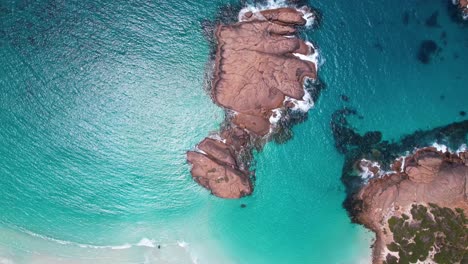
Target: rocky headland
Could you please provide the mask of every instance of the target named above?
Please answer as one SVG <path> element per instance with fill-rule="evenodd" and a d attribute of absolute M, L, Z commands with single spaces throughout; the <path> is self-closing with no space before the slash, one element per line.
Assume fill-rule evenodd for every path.
<path fill-rule="evenodd" d="M 396 141 L 383 140 L 380 131 L 371 131 L 360 135 L 348 122 L 347 116 L 359 114 L 353 109 L 345 108 L 334 113 L 331 124 L 337 150 L 346 156 L 341 179 L 346 188 L 347 197 L 343 204 L 347 210 L 352 221 L 364 226 L 376 233 L 376 240 L 373 246 L 373 263 L 468 263 L 468 220 L 465 216 L 468 211 L 468 153 L 466 149 L 468 130 L 468 121 L 457 122 L 425 131 L 417 131 Z M 459 150 L 450 152 L 450 148 Z"/>
<path fill-rule="evenodd" d="M 408 156 L 397 159 L 391 166 L 392 172 L 381 172 L 379 167 L 374 164 L 366 168 L 380 177 L 373 177 L 359 192 L 354 195 L 352 210 L 356 221 L 362 224 L 376 233 L 376 241 L 374 247 L 374 263 L 416 263 L 420 261 L 424 263 L 430 262 L 441 263 L 461 263 L 463 259 L 468 260 L 465 255 L 468 251 L 468 219 L 464 216 L 468 209 L 468 183 L 468 152 L 453 153 L 440 151 L 432 147 L 420 149 Z M 358 169 L 362 170 L 361 165 L 369 166 L 361 163 Z"/>
<path fill-rule="evenodd" d="M 217 196 L 224 198 L 238 198 L 251 194 L 253 190 L 253 173 L 250 169 L 253 148 L 259 149 L 271 136 L 279 131 L 279 119 L 286 119 L 289 112 L 302 110 L 304 104 L 311 104 L 311 97 L 304 87 L 306 81 L 316 79 L 317 75 L 316 51 L 313 45 L 298 38 L 298 27 L 304 27 L 313 16 L 309 8 L 304 7 L 299 9 L 285 7 L 276 9 L 258 10 L 243 9 L 239 14 L 239 22 L 228 24 L 218 23 L 215 28 L 213 45 L 215 45 L 214 68 L 209 85 L 210 94 L 214 102 L 225 109 L 226 117 L 220 132 L 206 138 L 197 145 L 194 151 L 187 151 L 187 160 L 192 165 L 191 174 L 194 180 Z"/>

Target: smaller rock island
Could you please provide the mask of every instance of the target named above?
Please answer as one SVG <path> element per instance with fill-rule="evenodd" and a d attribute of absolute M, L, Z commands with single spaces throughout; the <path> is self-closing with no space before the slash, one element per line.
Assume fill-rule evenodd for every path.
<path fill-rule="evenodd" d="M 298 109 L 306 101 L 311 101 L 310 96 L 304 88 L 305 79 L 317 79 L 317 63 L 312 59 L 316 52 L 312 44 L 297 38 L 297 27 L 305 26 L 307 22 L 313 15 L 307 7 L 299 9 L 285 7 L 261 11 L 244 9 L 239 13 L 239 22 L 227 25 L 217 24 L 214 34 L 216 42 L 213 74 L 210 88 L 211 96 L 214 102 L 225 109 L 226 119 L 219 133 L 206 138 L 197 145 L 194 151 L 187 151 L 187 160 L 192 165 L 191 174 L 194 180 L 217 196 L 223 198 L 239 198 L 251 194 L 253 190 L 252 178 L 254 173 L 249 170 L 252 157 L 252 149 L 266 142 L 280 116 L 289 109 Z"/>

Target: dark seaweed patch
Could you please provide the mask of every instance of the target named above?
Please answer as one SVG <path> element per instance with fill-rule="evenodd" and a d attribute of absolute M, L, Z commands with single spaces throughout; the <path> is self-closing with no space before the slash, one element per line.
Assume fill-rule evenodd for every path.
<path fill-rule="evenodd" d="M 27 38 L 30 45 L 35 46 L 36 42 L 35 38 L 31 36 L 27 36 L 29 37 Z"/>
<path fill-rule="evenodd" d="M 374 45 L 374 49 L 375 48 L 381 52 L 383 52 L 384 48 L 383 50 L 383 47 L 380 42 L 376 42 Z"/>
<path fill-rule="evenodd" d="M 438 11 L 435 11 L 431 16 L 426 19 L 425 24 L 428 27 L 439 27 L 438 20 Z"/>
<path fill-rule="evenodd" d="M 405 11 L 403 14 L 402 18 L 402 22 L 404 25 L 408 25 L 409 23 L 410 15 L 408 11 Z"/>
<path fill-rule="evenodd" d="M 346 95 L 342 94 L 341 96 L 340 94 L 340 99 L 345 102 L 349 102 L 350 98 Z"/>
<path fill-rule="evenodd" d="M 207 40 L 211 47 L 215 47 L 216 42 L 215 41 L 214 33 L 216 26 L 216 22 L 214 21 L 208 20 L 204 20 L 200 22 L 200 24 L 202 29 L 202 33 L 205 39 Z M 215 50 L 216 49 L 212 48 L 211 51 L 212 55 L 214 56 Z"/>
<path fill-rule="evenodd" d="M 417 57 L 420 62 L 424 64 L 429 64 L 432 57 L 439 49 L 438 45 L 432 40 L 425 40 L 421 42 L 418 52 Z"/>
<path fill-rule="evenodd" d="M 238 19 L 238 15 L 240 11 L 244 5 L 241 3 L 237 4 L 229 4 L 222 6 L 217 14 L 216 21 L 222 22 L 224 24 L 232 24 L 236 23 Z"/>
<path fill-rule="evenodd" d="M 446 31 L 443 31 L 441 34 L 440 38 L 443 40 L 446 39 L 447 35 Z"/>

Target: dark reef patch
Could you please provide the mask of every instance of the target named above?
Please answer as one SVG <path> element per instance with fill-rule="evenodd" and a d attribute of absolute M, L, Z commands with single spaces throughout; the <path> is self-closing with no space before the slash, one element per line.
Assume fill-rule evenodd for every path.
<path fill-rule="evenodd" d="M 407 11 L 405 11 L 402 16 L 402 22 L 404 26 L 405 24 L 405 26 L 409 24 L 410 16 L 409 12 Z"/>
<path fill-rule="evenodd" d="M 418 52 L 417 57 L 420 62 L 424 64 L 429 64 L 433 55 L 437 53 L 440 49 L 436 43 L 432 40 L 425 40 L 421 42 Z"/>
<path fill-rule="evenodd" d="M 374 49 L 375 47 L 378 51 L 383 52 L 384 50 L 382 44 L 380 42 L 376 42 L 374 45 Z"/>
<path fill-rule="evenodd" d="M 434 128 L 430 130 L 418 130 L 395 141 L 382 140 L 382 133 L 378 131 L 370 131 L 362 134 L 352 127 L 348 121 L 348 117 L 358 115 L 357 110 L 347 107 L 336 111 L 332 114 L 331 127 L 337 151 L 345 156 L 341 179 L 346 191 L 346 198 L 342 205 L 348 212 L 353 222 L 355 222 L 355 214 L 353 211 L 356 207 L 352 198 L 355 193 L 360 189 L 364 182 L 364 180 L 356 174 L 355 167 L 356 161 L 363 159 L 373 160 L 379 162 L 384 170 L 390 170 L 390 166 L 393 161 L 405 153 L 406 151 L 430 145 L 435 142 L 446 145 L 452 149 L 456 149 L 461 145 L 467 143 L 468 127 L 468 120 L 452 123 L 448 125 Z"/>
<path fill-rule="evenodd" d="M 340 99 L 345 102 L 349 102 L 350 98 L 346 95 L 342 94 L 341 96 L 340 94 Z"/>
<path fill-rule="evenodd" d="M 464 117 L 465 115 L 466 117 L 466 112 L 465 111 L 461 111 L 460 110 L 459 115 Z"/>
<path fill-rule="evenodd" d="M 438 23 L 438 11 L 435 11 L 431 16 L 426 19 L 425 24 L 428 27 L 440 27 L 440 25 Z"/>
<path fill-rule="evenodd" d="M 443 40 L 446 39 L 447 35 L 446 31 L 443 31 L 441 34 L 440 38 Z"/>

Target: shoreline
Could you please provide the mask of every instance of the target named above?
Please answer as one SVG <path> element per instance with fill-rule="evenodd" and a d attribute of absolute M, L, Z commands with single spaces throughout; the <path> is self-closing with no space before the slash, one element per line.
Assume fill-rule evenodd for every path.
<path fill-rule="evenodd" d="M 393 238 L 394 234 L 390 230 L 388 223 L 393 216 L 411 215 L 411 208 L 415 205 L 421 205 L 427 207 L 433 204 L 454 210 L 459 208 L 468 213 L 468 202 L 466 198 L 466 190 L 464 186 L 462 192 L 455 195 L 449 194 L 455 191 L 453 185 L 443 185 L 447 181 L 466 182 L 466 176 L 461 174 L 460 170 L 468 173 L 468 152 L 462 151 L 454 152 L 444 151 L 435 147 L 426 147 L 417 150 L 406 156 L 396 159 L 392 165 L 393 171 L 371 178 L 353 198 L 355 203 L 354 214 L 358 221 L 376 234 L 373 252 L 373 263 L 381 263 L 391 253 L 388 249 L 388 245 L 394 242 Z M 459 172 L 459 177 L 439 176 L 442 172 L 447 170 Z M 426 194 L 428 188 L 432 188 L 432 196 Z M 391 189 L 395 188 L 399 191 L 390 195 Z M 445 177 L 436 183 L 438 177 Z M 402 163 L 403 159 L 407 160 L 406 165 Z M 434 174 L 430 180 L 430 173 Z M 425 189 L 419 191 L 419 187 Z M 438 197 L 433 193 L 439 193 Z M 383 201 L 375 202 L 379 199 Z M 419 192 L 414 194 L 412 192 Z"/>
<path fill-rule="evenodd" d="M 347 117 L 351 115 L 358 115 L 356 110 L 345 108 L 334 113 L 332 124 L 337 150 L 346 156 L 341 179 L 346 188 L 347 196 L 342 206 L 347 210 L 352 223 L 360 224 L 375 233 L 376 237 L 372 253 L 373 263 L 397 263 L 396 257 L 393 252 L 388 252 L 388 245 L 392 244 L 392 251 L 398 246 L 393 245 L 390 220 L 398 223 L 413 220 L 405 220 L 407 216 L 412 214 L 413 206 L 423 206 L 424 210 L 437 212 L 447 210 L 468 212 L 468 201 L 465 196 L 468 189 L 463 187 L 468 175 L 468 152 L 466 152 L 466 137 L 468 133 L 468 121 L 457 122 L 444 126 L 425 131 L 417 131 L 412 134 L 404 136 L 399 140 L 390 142 L 382 139 L 382 135 L 377 131 L 370 131 L 363 135 L 355 131 L 347 121 Z M 431 252 L 433 258 L 440 258 L 441 252 Z M 420 232 L 417 228 L 411 232 Z M 450 152 L 450 148 L 458 150 Z M 403 258 L 407 252 L 403 251 Z M 401 237 L 400 233 L 397 238 Z"/>

